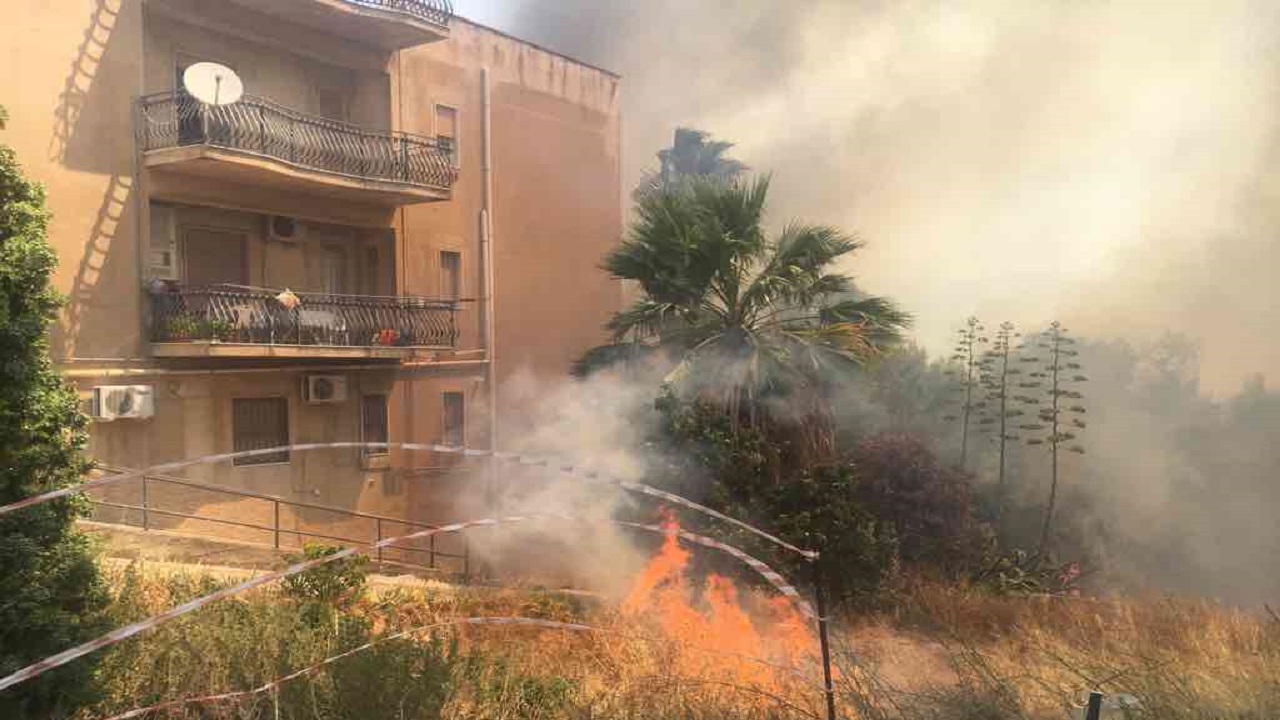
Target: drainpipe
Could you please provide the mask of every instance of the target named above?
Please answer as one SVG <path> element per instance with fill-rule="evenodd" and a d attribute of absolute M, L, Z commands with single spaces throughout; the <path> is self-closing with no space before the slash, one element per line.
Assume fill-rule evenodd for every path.
<path fill-rule="evenodd" d="M 498 432 L 496 370 L 497 357 L 496 348 L 496 295 L 494 265 L 494 233 L 492 215 L 493 190 L 492 167 L 492 103 L 489 67 L 484 67 L 481 71 L 483 96 L 482 101 L 483 146 L 482 155 L 481 259 L 483 280 L 482 329 L 487 359 L 486 374 L 486 389 L 488 418 L 489 450 L 498 451 Z M 494 495 L 493 466 L 490 460 L 486 493 L 488 504 L 492 506 Z"/>

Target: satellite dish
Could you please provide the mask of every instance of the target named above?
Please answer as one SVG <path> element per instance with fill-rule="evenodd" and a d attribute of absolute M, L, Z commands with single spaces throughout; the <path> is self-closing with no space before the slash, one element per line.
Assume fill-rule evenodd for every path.
<path fill-rule="evenodd" d="M 221 64 L 209 62 L 199 62 L 188 67 L 183 74 L 183 86 L 187 93 L 201 102 L 215 106 L 232 104 L 240 100 L 243 94 L 243 83 L 237 74 L 231 69 Z"/>

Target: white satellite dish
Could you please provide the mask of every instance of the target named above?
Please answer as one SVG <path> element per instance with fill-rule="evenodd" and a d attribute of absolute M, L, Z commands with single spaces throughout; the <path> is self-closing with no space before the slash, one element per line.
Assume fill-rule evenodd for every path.
<path fill-rule="evenodd" d="M 221 64 L 209 62 L 199 62 L 188 67 L 183 74 L 183 86 L 187 93 L 201 102 L 215 106 L 232 104 L 240 100 L 243 94 L 243 84 L 238 75 L 231 69 Z"/>

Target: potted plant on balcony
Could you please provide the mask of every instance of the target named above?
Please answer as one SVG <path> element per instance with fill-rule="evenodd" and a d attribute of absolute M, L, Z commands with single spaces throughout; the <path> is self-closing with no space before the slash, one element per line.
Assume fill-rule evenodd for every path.
<path fill-rule="evenodd" d="M 220 319 L 210 319 L 202 322 L 200 336 L 214 342 L 226 342 L 231 338 L 234 333 L 234 326 L 228 321 Z"/>
<path fill-rule="evenodd" d="M 188 341 L 194 339 L 200 334 L 201 322 L 198 318 L 188 314 L 180 314 L 169 319 L 165 324 L 163 330 L 163 338 L 167 341 Z"/>
<path fill-rule="evenodd" d="M 384 328 L 378 331 L 373 338 L 373 345 L 390 347 L 396 345 L 400 338 L 400 334 L 397 330 Z"/>

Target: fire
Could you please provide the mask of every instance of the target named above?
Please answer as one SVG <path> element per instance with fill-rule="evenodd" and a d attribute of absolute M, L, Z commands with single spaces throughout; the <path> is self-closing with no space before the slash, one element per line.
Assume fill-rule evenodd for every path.
<path fill-rule="evenodd" d="M 688 576 L 690 552 L 679 545 L 679 523 L 669 514 L 662 524 L 666 535 L 661 549 L 635 580 L 621 607 L 624 616 L 656 624 L 678 649 L 671 659 L 681 676 L 756 686 L 775 690 L 793 680 L 793 675 L 779 666 L 801 669 L 813 668 L 816 640 L 805 620 L 786 597 L 769 600 L 742 594 L 731 579 L 712 574 L 696 589 Z"/>

